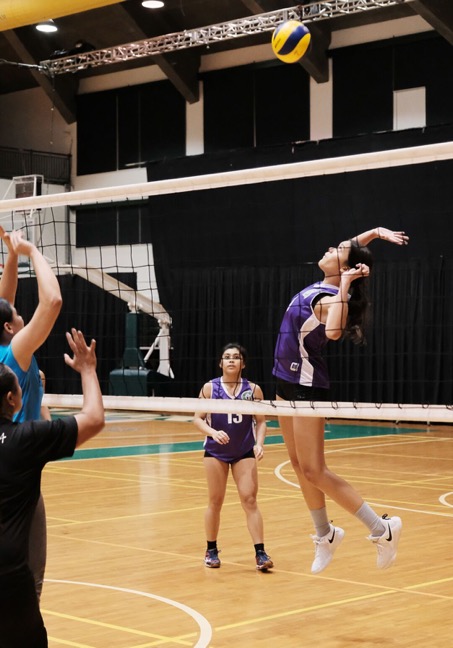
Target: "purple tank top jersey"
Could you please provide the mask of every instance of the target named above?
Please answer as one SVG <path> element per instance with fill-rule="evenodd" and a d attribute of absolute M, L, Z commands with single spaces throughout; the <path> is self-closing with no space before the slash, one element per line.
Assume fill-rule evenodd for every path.
<path fill-rule="evenodd" d="M 225 431 L 229 436 L 230 440 L 228 444 L 223 445 L 218 443 L 210 436 L 206 437 L 204 444 L 205 450 L 218 459 L 226 462 L 230 462 L 239 459 L 252 450 L 255 444 L 254 425 L 254 417 L 250 415 L 213 413 L 207 415 L 207 422 L 213 429 Z M 253 400 L 253 393 L 250 384 L 246 379 L 242 378 L 242 383 L 237 395 L 233 398 L 226 391 L 222 382 L 222 378 L 216 378 L 210 381 L 212 385 L 212 399 L 249 400 Z"/>
<path fill-rule="evenodd" d="M 326 362 L 322 355 L 322 351 L 328 340 L 325 334 L 325 326 L 315 315 L 313 309 L 315 299 L 322 295 L 338 295 L 338 287 L 318 282 L 307 287 L 293 297 L 284 315 L 280 329 L 275 349 L 273 374 L 277 377 L 291 383 L 297 383 L 305 386 L 328 389 L 330 384 Z"/>

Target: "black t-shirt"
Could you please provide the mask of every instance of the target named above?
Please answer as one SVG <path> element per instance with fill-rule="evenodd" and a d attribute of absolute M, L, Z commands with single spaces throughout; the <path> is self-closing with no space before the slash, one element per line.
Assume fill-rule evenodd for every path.
<path fill-rule="evenodd" d="M 52 421 L 32 421 L 21 423 L 14 423 L 8 419 L 0 418 L 0 575 L 13 571 L 27 562 L 30 523 L 40 494 L 41 472 L 47 462 L 73 455 L 77 440 L 78 425 L 74 416 Z"/>

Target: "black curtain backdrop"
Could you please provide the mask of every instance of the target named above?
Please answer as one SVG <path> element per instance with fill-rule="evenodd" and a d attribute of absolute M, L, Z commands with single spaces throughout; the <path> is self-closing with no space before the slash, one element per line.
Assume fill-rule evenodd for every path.
<path fill-rule="evenodd" d="M 316 141 L 294 141 L 287 145 L 260 146 L 235 150 L 219 151 L 215 153 L 169 158 L 149 163 L 147 167 L 148 181 L 222 172 L 248 168 L 253 168 L 338 157 L 417 146 L 421 146 L 453 140 L 453 124 L 440 122 L 433 126 L 395 131 L 369 133 L 365 130 L 364 134 L 351 137 L 339 137 Z M 350 108 L 351 99 L 348 93 L 348 104 Z"/>
<path fill-rule="evenodd" d="M 403 248 L 380 241 L 371 243 L 376 261 L 371 284 L 372 318 L 367 347 L 356 347 L 347 341 L 328 344 L 334 398 L 341 401 L 418 403 L 451 403 L 453 340 L 451 225 L 453 161 L 434 163 L 245 186 L 151 198 L 149 214 L 160 299 L 173 318 L 173 366 L 177 395 L 196 396 L 202 383 L 218 373 L 218 354 L 223 344 L 235 339 L 247 347 L 250 356 L 247 375 L 263 387 L 266 398 L 274 398 L 274 388 L 271 374 L 273 350 L 281 318 L 293 294 L 322 276 L 316 264 L 328 246 L 378 225 L 409 232 L 411 245 Z"/>
<path fill-rule="evenodd" d="M 453 160 L 427 164 L 229 188 L 150 198 L 147 224 L 153 245 L 160 299 L 173 318 L 172 337 L 172 367 L 175 374 L 174 393 L 181 396 L 196 396 L 203 382 L 218 374 L 218 354 L 224 344 L 235 339 L 249 349 L 248 376 L 262 385 L 266 398 L 275 397 L 271 372 L 273 351 L 281 318 L 293 294 L 322 276 L 316 263 L 328 246 L 379 224 L 410 233 L 411 243 L 405 249 L 376 240 L 372 245 L 376 263 L 371 283 L 372 319 L 367 346 L 358 348 L 346 341 L 328 344 L 327 350 L 335 399 L 349 401 L 451 404 L 452 400 L 453 343 L 453 264 L 451 227 L 453 206 Z M 63 355 L 67 348 L 64 332 L 75 326 L 98 341 L 98 367 L 103 393 L 109 393 L 109 373 L 121 366 L 125 343 L 127 304 L 80 278 L 68 275 L 59 277 L 63 296 L 63 307 L 50 338 L 37 353 L 39 365 L 46 373 L 49 392 L 79 393 L 79 377 L 64 364 Z M 20 279 L 16 307 L 28 322 L 37 303 L 36 279 Z M 117 278 L 134 287 L 135 275 L 121 275 Z"/>
<path fill-rule="evenodd" d="M 48 339 L 36 353 L 37 363 L 46 375 L 46 390 L 50 393 L 68 394 L 81 392 L 79 375 L 66 365 L 63 357 L 66 352 L 71 353 L 64 334 L 73 327 L 83 331 L 88 342 L 94 337 L 97 343 L 98 373 L 103 394 L 109 394 L 109 372 L 118 367 L 124 352 L 125 317 L 128 310 L 126 303 L 77 276 L 68 275 L 58 277 L 63 297 L 63 304 L 61 312 Z M 35 277 L 19 280 L 16 302 L 17 311 L 24 317 L 25 323 L 29 321 L 38 303 L 37 285 Z M 133 287 L 132 277 L 128 274 L 123 274 L 116 276 Z"/>

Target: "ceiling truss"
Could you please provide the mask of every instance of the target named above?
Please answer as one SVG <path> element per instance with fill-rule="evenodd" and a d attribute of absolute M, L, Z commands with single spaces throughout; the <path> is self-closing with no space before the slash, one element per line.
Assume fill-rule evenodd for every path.
<path fill-rule="evenodd" d="M 56 75 L 83 70 L 93 67 L 129 61 L 140 58 L 165 54 L 200 46 L 208 46 L 222 41 L 274 30 L 282 22 L 288 20 L 297 20 L 307 23 L 312 23 L 356 13 L 391 7 L 411 0 L 330 0 L 322 2 L 316 2 L 306 5 L 300 5 L 271 12 L 259 14 L 236 20 L 164 35 L 117 46 L 52 60 L 41 61 L 40 65 L 43 72 L 52 75 Z"/>
<path fill-rule="evenodd" d="M 249 16 L 174 33 L 174 22 L 165 14 L 153 18 L 154 32 L 162 35 L 149 37 L 138 15 L 120 2 L 109 10 L 118 31 L 116 42 L 121 42 L 122 33 L 127 44 L 101 48 L 92 51 L 43 60 L 43 46 L 36 37 L 23 29 L 4 32 L 4 37 L 16 55 L 19 63 L 0 58 L 0 62 L 29 68 L 34 80 L 48 96 L 68 124 L 76 120 L 76 98 L 79 81 L 86 75 L 76 73 L 86 71 L 87 75 L 105 73 L 107 65 L 118 64 L 119 69 L 147 65 L 146 57 L 156 64 L 189 104 L 199 101 L 199 73 L 201 57 L 210 47 L 212 52 L 228 50 L 236 47 L 234 40 L 238 40 L 237 48 L 270 41 L 270 33 L 285 20 L 294 19 L 308 24 L 312 36 L 310 48 L 299 63 L 316 83 L 323 83 L 329 80 L 329 65 L 328 52 L 333 30 L 368 25 L 377 22 L 418 15 L 453 46 L 453 0 L 336 0 L 312 1 L 300 0 L 303 4 L 268 12 L 269 4 L 263 0 L 240 0 Z"/>

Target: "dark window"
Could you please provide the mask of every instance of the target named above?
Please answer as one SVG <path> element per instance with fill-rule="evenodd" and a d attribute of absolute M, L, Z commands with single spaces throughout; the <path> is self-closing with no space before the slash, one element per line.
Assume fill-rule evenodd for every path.
<path fill-rule="evenodd" d="M 333 137 L 345 137 L 360 134 L 393 129 L 393 53 L 391 47 L 377 46 L 355 46 L 333 51 Z"/>
<path fill-rule="evenodd" d="M 283 144 L 310 139 L 309 74 L 298 64 L 279 64 L 257 69 L 255 75 L 255 84 L 256 146 Z"/>
<path fill-rule="evenodd" d="M 181 94 L 168 82 L 163 81 L 142 86 L 140 94 L 140 121 L 141 127 L 140 140 L 142 161 L 152 161 L 170 157 L 184 156 L 186 151 L 185 144 L 186 135 L 185 118 L 185 102 Z"/>
<path fill-rule="evenodd" d="M 204 136 L 205 152 L 210 153 L 222 150 L 234 149 L 254 146 L 254 83 L 252 71 L 248 65 L 209 73 L 204 76 Z"/>
<path fill-rule="evenodd" d="M 110 91 L 99 93 L 77 96 L 77 171 L 78 175 L 112 171 L 117 169 L 116 159 L 117 153 L 116 120 L 117 104 L 116 92 Z"/>
<path fill-rule="evenodd" d="M 426 80 L 427 94 L 427 125 L 449 124 L 453 123 L 453 78 L 452 74 L 453 66 L 453 48 L 451 44 L 442 38 L 437 38 L 429 43 L 429 52 L 425 49 L 425 63 L 427 70 Z"/>
<path fill-rule="evenodd" d="M 242 66 L 214 72 L 204 75 L 204 133 L 205 153 L 210 153 L 235 149 L 285 144 L 309 139 L 309 74 L 298 64 L 291 65 L 273 62 L 256 66 Z"/>
<path fill-rule="evenodd" d="M 131 203 L 111 204 L 105 206 L 93 206 L 81 207 L 76 210 L 76 247 L 86 247 L 116 245 L 131 245 L 151 242 L 147 225 L 142 228 L 142 220 L 147 224 L 148 212 L 147 201 Z"/>
<path fill-rule="evenodd" d="M 402 90 L 426 86 L 427 74 L 430 58 L 428 54 L 428 61 L 426 49 L 427 45 L 426 41 L 417 41 L 415 42 L 402 42 L 394 47 L 394 90 Z"/>
<path fill-rule="evenodd" d="M 450 124 L 453 122 L 453 78 L 451 72 L 453 65 L 453 49 L 447 41 L 433 32 L 373 43 L 354 46 L 333 51 L 333 128 L 334 136 L 348 136 L 389 130 L 393 130 L 393 91 L 422 87 L 426 87 L 426 110 L 427 126 Z"/>
<path fill-rule="evenodd" d="M 118 168 L 123 169 L 141 160 L 140 143 L 140 86 L 135 87 L 128 87 L 118 91 Z"/>
<path fill-rule="evenodd" d="M 159 82 L 78 96 L 77 117 L 78 175 L 114 171 L 146 162 L 184 155 L 186 137 L 185 100 L 169 81 Z"/>

